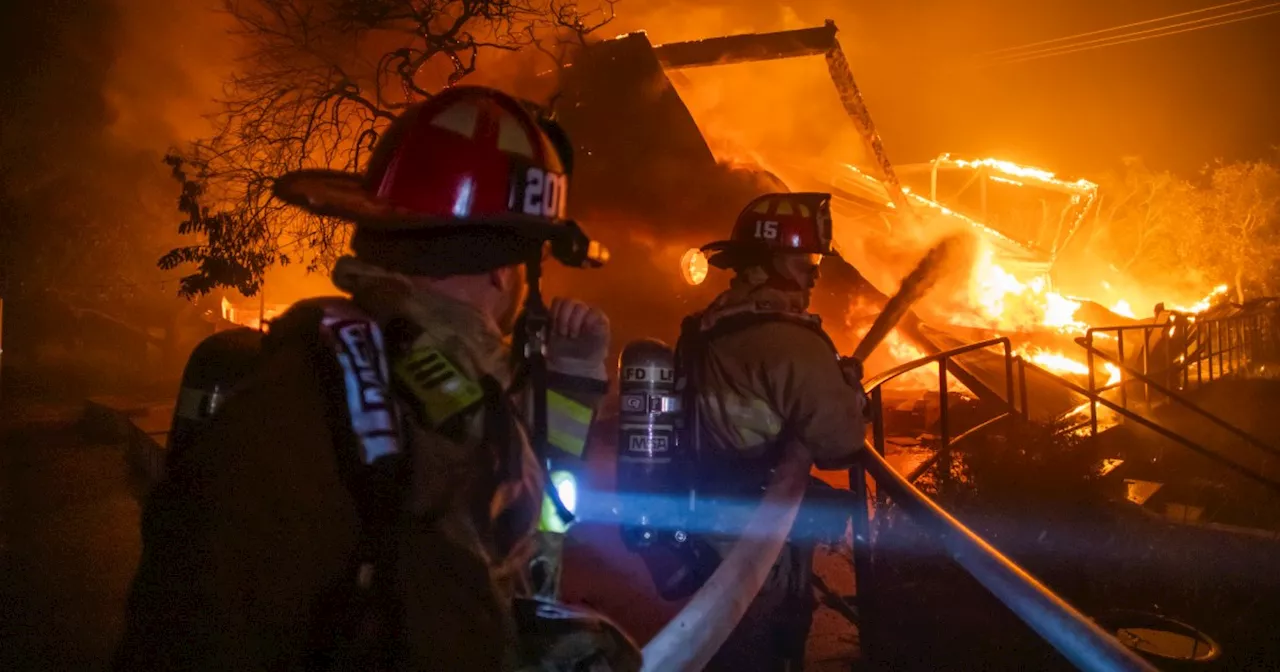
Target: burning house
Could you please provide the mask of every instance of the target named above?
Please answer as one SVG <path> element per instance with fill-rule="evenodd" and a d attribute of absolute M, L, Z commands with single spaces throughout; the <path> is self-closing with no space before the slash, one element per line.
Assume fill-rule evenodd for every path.
<path fill-rule="evenodd" d="M 1091 326 L 1133 323 L 1144 306 L 1156 304 L 1149 291 L 1085 252 L 1089 218 L 1098 199 L 1098 186 L 1084 179 L 1064 179 L 1049 171 L 992 158 L 966 159 L 943 154 L 928 163 L 893 165 L 830 24 L 817 28 L 654 45 L 640 32 L 590 45 L 560 75 L 554 107 L 578 146 L 574 210 L 615 253 L 612 265 L 631 281 L 607 287 L 574 287 L 575 292 L 607 309 L 613 318 L 618 343 L 646 335 L 672 340 L 681 316 L 705 304 L 720 288 L 695 248 L 722 236 L 740 207 L 763 190 L 820 191 L 832 193 L 835 238 L 852 269 L 826 267 L 814 303 L 841 349 L 849 350 L 924 250 L 945 235 L 964 230 L 978 241 L 970 268 L 919 304 L 867 363 L 871 373 L 955 346 L 1007 335 L 1016 353 L 1048 372 L 1082 381 L 1088 372 L 1083 351 L 1075 342 Z M 772 119 L 748 116 L 726 101 L 719 72 L 766 67 L 782 59 L 795 59 L 814 72 L 825 67 L 832 95 L 803 102 L 841 123 L 816 129 L 782 128 L 777 137 L 747 128 L 769 126 Z M 961 360 L 954 374 L 967 394 L 1003 399 L 1007 379 L 1002 356 L 977 352 Z M 1057 385 L 1028 382 L 1029 405 L 1039 418 L 1052 419 L 1079 409 L 1084 398 Z M 924 368 L 898 382 L 915 390 L 937 389 L 937 376 Z M 1119 369 L 1107 363 L 1099 386 L 1118 381 Z M 756 89 L 767 92 L 772 82 L 761 76 Z M 716 104 L 707 105 L 708 90 L 715 89 Z M 552 282 L 572 283 L 563 272 Z"/>

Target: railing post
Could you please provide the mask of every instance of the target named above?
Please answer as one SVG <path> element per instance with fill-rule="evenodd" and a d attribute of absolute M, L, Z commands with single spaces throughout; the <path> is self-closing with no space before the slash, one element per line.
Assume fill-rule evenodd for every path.
<path fill-rule="evenodd" d="M 1142 371 L 1144 378 L 1149 378 L 1150 374 L 1149 368 L 1150 364 L 1151 334 L 1153 330 L 1149 327 L 1143 328 L 1143 367 Z M 1144 405 L 1149 412 L 1151 404 L 1149 385 L 1144 380 L 1143 385 Z"/>
<path fill-rule="evenodd" d="M 1186 320 L 1186 316 L 1182 316 L 1183 329 L 1180 341 L 1180 354 L 1181 386 L 1179 389 L 1185 391 L 1189 384 L 1189 375 L 1188 346 L 1191 324 Z"/>
<path fill-rule="evenodd" d="M 1208 380 L 1211 384 L 1213 380 L 1213 320 L 1204 322 L 1204 340 L 1206 340 L 1206 349 L 1204 349 L 1204 355 L 1208 356 Z"/>
<path fill-rule="evenodd" d="M 948 368 L 948 359 L 944 357 L 938 361 L 939 373 L 940 420 L 940 441 L 938 466 L 940 487 L 950 481 L 951 471 L 950 438 L 948 424 L 949 411 L 948 406 L 949 399 L 947 374 Z"/>
<path fill-rule="evenodd" d="M 1235 361 L 1233 370 L 1238 371 L 1244 363 L 1244 346 L 1243 346 L 1245 334 L 1245 317 L 1239 316 L 1234 319 L 1236 336 L 1235 341 L 1235 353 L 1234 357 Z"/>
<path fill-rule="evenodd" d="M 1227 318 L 1227 344 L 1226 353 L 1227 363 L 1230 373 L 1234 373 L 1237 369 L 1236 356 L 1237 327 L 1235 318 Z"/>
<path fill-rule="evenodd" d="M 1014 397 L 1013 364 L 1011 344 L 1009 340 L 1005 339 L 1003 343 L 1004 348 L 1006 381 L 1007 386 L 1006 393 L 1006 398 L 1008 406 L 1008 411 L 1011 416 L 1015 414 L 1016 410 Z"/>
<path fill-rule="evenodd" d="M 856 600 L 858 609 L 858 628 L 861 648 L 864 659 L 875 660 L 870 651 L 875 644 L 873 607 L 875 587 L 871 537 L 870 510 L 867 494 L 867 472 L 860 461 L 849 469 L 850 488 L 853 492 L 855 509 L 852 513 L 853 557 Z M 877 487 L 877 499 L 882 488 Z"/>
<path fill-rule="evenodd" d="M 1172 389 L 1176 387 L 1173 369 L 1173 348 L 1174 338 L 1178 333 L 1177 315 L 1171 316 L 1171 333 L 1167 334 L 1165 339 L 1166 365 L 1162 378 L 1165 389 Z"/>
<path fill-rule="evenodd" d="M 1019 371 L 1020 401 L 1024 420 L 1029 421 L 1029 414 L 1028 395 L 1026 381 L 1026 362 L 1020 355 L 1017 359 Z"/>
<path fill-rule="evenodd" d="M 1243 366 L 1244 362 L 1243 357 L 1244 353 L 1245 321 L 1245 317 L 1237 317 L 1235 320 L 1236 341 L 1235 346 L 1235 362 L 1233 370 L 1237 371 Z"/>
<path fill-rule="evenodd" d="M 1199 323 L 1196 330 L 1196 357 L 1197 379 L 1197 387 L 1203 386 L 1203 372 L 1204 346 L 1203 347 L 1205 327 L 1204 323 Z"/>
<path fill-rule="evenodd" d="M 1117 329 L 1117 358 L 1120 365 L 1120 396 L 1121 406 L 1127 410 L 1127 395 L 1125 373 L 1124 338 L 1125 329 Z"/>
<path fill-rule="evenodd" d="M 1226 346 L 1223 345 L 1222 331 L 1224 326 L 1223 322 L 1219 320 L 1218 327 L 1214 330 L 1217 334 L 1218 344 L 1218 375 L 1220 379 L 1226 375 L 1225 362 L 1226 364 L 1225 355 Z"/>
<path fill-rule="evenodd" d="M 1258 321 L 1258 317 L 1255 313 L 1246 317 L 1246 323 L 1247 327 L 1245 332 L 1246 338 L 1246 354 L 1249 366 L 1256 360 L 1255 353 L 1255 347 Z"/>
<path fill-rule="evenodd" d="M 878 385 L 871 392 L 872 413 L 873 449 L 882 457 L 885 453 L 885 441 L 886 441 L 883 410 L 882 385 Z M 876 489 L 875 498 L 878 505 L 886 502 L 886 495 L 878 486 Z"/>
<path fill-rule="evenodd" d="M 873 438 L 873 444 L 874 448 L 879 454 L 884 455 L 885 449 L 885 437 L 883 415 L 882 386 L 878 385 L 871 391 L 871 407 Z"/>
<path fill-rule="evenodd" d="M 1091 437 L 1096 437 L 1097 433 L 1097 415 L 1096 392 L 1094 347 L 1093 338 L 1093 332 L 1090 328 L 1086 333 L 1087 353 L 1088 385 L 1090 412 L 1090 419 Z"/>

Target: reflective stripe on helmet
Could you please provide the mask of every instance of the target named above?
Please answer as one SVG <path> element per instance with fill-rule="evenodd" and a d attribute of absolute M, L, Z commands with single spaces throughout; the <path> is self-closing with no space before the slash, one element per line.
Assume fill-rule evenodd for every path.
<path fill-rule="evenodd" d="M 420 404 L 426 418 L 433 427 L 438 427 L 451 418 L 479 403 L 483 397 L 483 392 L 478 384 L 464 376 L 441 352 L 429 347 L 419 347 L 397 362 L 394 368 L 397 379 L 402 383 Z"/>
<path fill-rule="evenodd" d="M 559 450 L 577 457 L 582 457 L 586 444 L 593 415 L 592 408 L 553 390 L 547 392 L 547 403 L 548 441 Z"/>

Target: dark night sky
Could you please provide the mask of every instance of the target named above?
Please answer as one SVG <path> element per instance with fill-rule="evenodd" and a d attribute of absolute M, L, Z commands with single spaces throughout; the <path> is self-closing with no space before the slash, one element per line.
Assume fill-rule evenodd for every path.
<path fill-rule="evenodd" d="M 862 5 L 867 21 L 846 29 L 845 48 L 860 55 L 858 69 L 866 95 L 897 161 L 923 160 L 943 148 L 956 153 L 1004 156 L 1047 165 L 1061 172 L 1102 170 L 1124 155 L 1140 155 L 1151 165 L 1191 173 L 1213 158 L 1244 159 L 1269 156 L 1280 142 L 1280 15 L 1122 45 L 980 70 L 964 63 L 964 56 L 1220 4 L 1214 0 L 1109 2 L 1090 0 L 1028 2 L 916 0 Z"/>
<path fill-rule="evenodd" d="M 781 5 L 753 0 L 725 0 L 691 3 L 680 0 L 652 0 L 643 4 L 645 16 L 639 21 L 628 15 L 640 11 L 640 2 L 625 0 L 618 7 L 627 31 L 643 26 L 656 43 L 715 34 L 698 28 L 712 15 L 733 32 L 783 28 L 781 18 L 792 13 L 801 25 L 816 26 L 829 17 L 838 23 L 841 41 L 892 158 L 897 163 L 924 161 L 942 151 L 971 156 L 996 156 L 1048 167 L 1062 173 L 1090 173 L 1114 167 L 1121 156 L 1139 155 L 1153 166 L 1192 174 L 1214 158 L 1245 159 L 1272 156 L 1280 140 L 1280 14 L 1191 32 L 1012 65 L 979 69 L 970 60 L 976 54 L 1222 4 L 1223 0 L 1040 0 L 1035 2 L 1006 0 L 799 0 Z M 1258 0 L 1218 11 L 1227 12 L 1272 2 Z M 1172 20 L 1177 21 L 1212 16 L 1207 13 Z"/>

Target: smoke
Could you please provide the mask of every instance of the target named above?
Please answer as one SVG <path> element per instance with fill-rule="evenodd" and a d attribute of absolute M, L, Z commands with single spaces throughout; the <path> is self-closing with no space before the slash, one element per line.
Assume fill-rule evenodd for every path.
<path fill-rule="evenodd" d="M 118 22 L 111 36 L 113 55 L 102 93 L 112 116 L 105 131 L 110 139 L 123 148 L 163 154 L 168 148 L 209 132 L 211 127 L 206 117 L 217 109 L 215 100 L 222 91 L 222 84 L 231 71 L 236 52 L 236 41 L 230 33 L 232 22 L 220 9 L 220 0 L 188 0 L 176 3 L 159 0 L 113 0 Z"/>
<path fill-rule="evenodd" d="M 5 193 L 13 208 L 6 233 L 10 283 L 22 291 L 53 290 L 94 297 L 160 295 L 164 275 L 155 268 L 156 259 L 176 237 L 178 187 L 161 161 L 165 150 L 208 127 L 202 118 L 218 90 L 219 68 L 231 60 L 212 8 L 196 3 L 168 3 L 157 0 L 91 0 L 72 7 L 63 2 L 27 9 L 27 16 L 10 19 L 24 30 L 19 49 L 30 63 L 11 92 L 4 143 L 5 164 L 16 168 L 5 173 Z"/>

